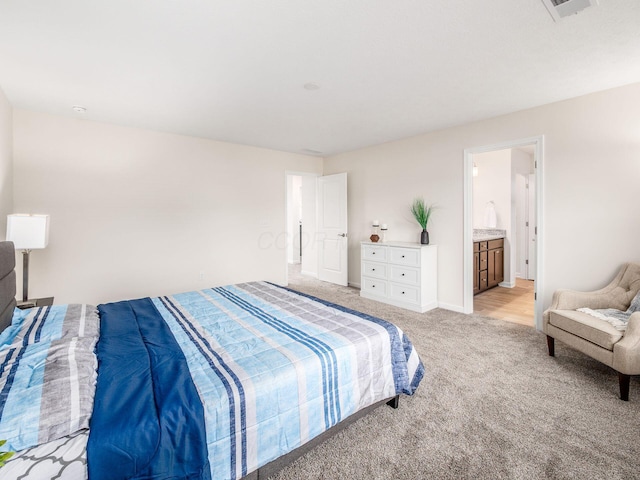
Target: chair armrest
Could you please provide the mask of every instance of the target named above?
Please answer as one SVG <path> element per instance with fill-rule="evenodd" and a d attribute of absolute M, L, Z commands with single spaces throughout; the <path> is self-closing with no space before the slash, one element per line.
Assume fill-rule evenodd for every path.
<path fill-rule="evenodd" d="M 614 345 L 614 355 L 612 368 L 626 375 L 640 375 L 640 312 L 635 312 L 630 317 L 626 331 L 622 339 Z"/>

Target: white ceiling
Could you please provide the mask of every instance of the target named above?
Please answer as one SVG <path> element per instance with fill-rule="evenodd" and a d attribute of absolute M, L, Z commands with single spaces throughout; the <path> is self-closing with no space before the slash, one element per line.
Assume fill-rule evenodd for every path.
<path fill-rule="evenodd" d="M 640 0 L 599 0 L 599 5 L 555 23 L 540 0 L 91 0 L 0 0 L 0 86 L 14 107 L 73 116 L 73 104 L 87 107 L 83 118 L 300 153 L 310 150 L 329 155 L 503 114 L 640 81 Z M 320 86 L 314 91 L 302 87 L 310 82 Z"/>

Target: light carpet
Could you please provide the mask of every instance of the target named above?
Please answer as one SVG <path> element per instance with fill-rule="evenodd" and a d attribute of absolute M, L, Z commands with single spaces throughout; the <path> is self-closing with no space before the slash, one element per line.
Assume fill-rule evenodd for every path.
<path fill-rule="evenodd" d="M 547 355 L 545 336 L 531 328 L 477 315 L 466 315 L 440 309 L 420 314 L 361 298 L 358 290 L 294 276 L 290 281 L 291 288 L 391 321 L 401 327 L 415 345 L 426 368 L 426 375 L 414 397 L 401 396 L 399 410 L 381 407 L 302 457 L 275 476 L 274 480 L 330 479 L 640 479 L 640 377 L 632 377 L 629 403 L 619 400 L 617 374 L 611 369 L 556 341 L 556 358 Z"/>

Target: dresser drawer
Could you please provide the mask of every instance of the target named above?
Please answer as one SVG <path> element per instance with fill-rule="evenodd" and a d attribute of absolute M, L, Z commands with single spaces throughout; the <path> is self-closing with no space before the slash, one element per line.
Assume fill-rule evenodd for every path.
<path fill-rule="evenodd" d="M 402 248 L 390 248 L 390 258 L 388 262 L 401 265 L 420 267 L 420 252 L 418 249 Z"/>
<path fill-rule="evenodd" d="M 491 240 L 486 243 L 488 243 L 487 247 L 490 251 L 492 249 L 503 248 L 504 246 L 504 239 L 494 239 L 496 240 Z"/>
<path fill-rule="evenodd" d="M 407 267 L 392 265 L 390 268 L 390 280 L 394 282 L 399 282 L 404 284 L 415 285 L 420 285 L 420 270 L 416 268 Z"/>
<path fill-rule="evenodd" d="M 380 278 L 385 279 L 387 278 L 387 268 L 388 268 L 387 264 L 378 263 L 374 262 L 368 262 L 366 261 L 362 263 L 362 275 L 370 277 Z"/>
<path fill-rule="evenodd" d="M 480 272 L 479 285 L 479 289 L 482 290 L 486 290 L 488 287 L 488 272 L 485 270 Z"/>
<path fill-rule="evenodd" d="M 362 286 L 361 284 L 362 291 L 372 294 L 376 295 L 380 295 L 387 296 L 387 282 L 383 280 L 379 280 L 371 278 L 364 277 L 362 280 Z"/>
<path fill-rule="evenodd" d="M 479 261 L 479 270 L 484 271 L 482 270 L 487 270 L 488 266 L 488 252 L 486 251 L 482 251 L 484 252 L 480 252 Z"/>
<path fill-rule="evenodd" d="M 362 251 L 362 256 L 363 260 L 371 260 L 383 262 L 387 260 L 386 256 L 387 252 L 387 247 L 381 246 L 368 245 L 364 245 Z"/>
<path fill-rule="evenodd" d="M 390 293 L 390 298 L 400 301 L 407 302 L 415 303 L 419 303 L 419 289 L 415 287 L 404 285 L 395 284 L 391 284 Z"/>

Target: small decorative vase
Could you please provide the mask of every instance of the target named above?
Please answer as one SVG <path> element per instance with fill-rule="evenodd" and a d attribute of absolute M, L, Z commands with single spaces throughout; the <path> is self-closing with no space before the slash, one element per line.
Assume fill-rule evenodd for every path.
<path fill-rule="evenodd" d="M 429 234 L 427 230 L 425 229 L 423 229 L 421 233 L 421 244 L 426 245 L 430 244 L 429 243 Z"/>
<path fill-rule="evenodd" d="M 379 224 L 377 220 L 373 222 L 372 228 L 373 226 L 373 233 L 370 237 L 370 241 L 375 243 L 379 241 L 380 239 L 379 235 L 378 234 Z"/>

